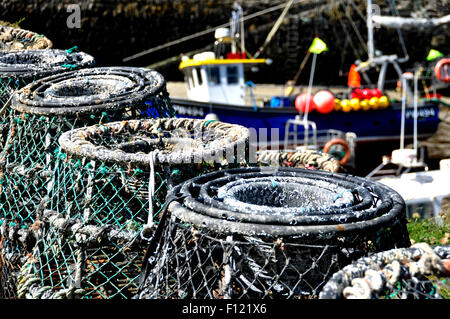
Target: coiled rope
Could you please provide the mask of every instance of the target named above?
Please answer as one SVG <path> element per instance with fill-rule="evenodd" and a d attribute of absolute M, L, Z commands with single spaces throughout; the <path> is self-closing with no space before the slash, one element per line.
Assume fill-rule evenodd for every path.
<path fill-rule="evenodd" d="M 438 246 L 432 247 L 425 243 L 417 243 L 408 248 L 400 248 L 383 251 L 368 257 L 364 257 L 345 267 L 333 275 L 323 288 L 319 295 L 320 299 L 409 299 L 439 299 L 443 298 L 442 294 L 449 299 L 450 286 L 449 282 L 450 274 L 450 246 Z"/>
<path fill-rule="evenodd" d="M 333 172 L 338 172 L 341 170 L 341 166 L 338 160 L 329 154 L 312 150 L 278 151 L 272 151 L 268 150 L 266 151 L 261 151 L 257 156 L 258 163 L 263 166 L 279 166 L 306 168 L 325 170 Z"/>
<path fill-rule="evenodd" d="M 23 50 L 49 49 L 53 47 L 52 41 L 43 35 L 37 34 L 37 33 L 20 28 L 12 27 L 10 26 L 0 25 L 0 51 Z"/>

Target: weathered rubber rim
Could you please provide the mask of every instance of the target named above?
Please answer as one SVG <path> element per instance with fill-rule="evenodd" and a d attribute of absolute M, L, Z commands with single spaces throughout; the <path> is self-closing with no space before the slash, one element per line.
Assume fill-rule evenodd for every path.
<path fill-rule="evenodd" d="M 0 78 L 6 78 L 21 79 L 26 81 L 30 79 L 38 79 L 60 73 L 70 72 L 72 68 L 85 68 L 94 66 L 96 62 L 94 57 L 84 52 L 72 52 L 68 53 L 66 50 L 56 49 L 42 49 L 38 50 L 26 50 L 4 51 L 0 52 Z M 55 60 L 58 62 L 52 63 L 38 63 L 16 64 L 1 63 L 1 59 L 5 59 L 11 55 L 29 57 L 33 56 L 38 57 L 55 58 L 66 57 L 67 59 L 63 61 Z M 78 61 L 76 65 L 71 64 L 74 60 Z"/>
<path fill-rule="evenodd" d="M 95 160 L 102 162 L 117 163 L 133 163 L 133 165 L 141 165 L 149 168 L 151 160 L 158 164 L 169 164 L 192 163 L 199 158 L 213 157 L 219 155 L 224 154 L 228 151 L 233 151 L 240 146 L 243 150 L 248 143 L 250 136 L 250 131 L 243 126 L 215 121 L 211 121 L 198 119 L 176 118 L 159 118 L 153 119 L 133 120 L 107 123 L 73 130 L 63 133 L 58 140 L 62 150 L 68 154 L 73 156 Z M 108 148 L 104 146 L 96 146 L 87 140 L 89 135 L 91 138 L 112 132 L 120 132 L 123 130 L 130 130 L 134 132 L 151 128 L 154 125 L 164 130 L 170 130 L 179 128 L 194 129 L 215 132 L 219 130 L 224 133 L 220 145 L 216 148 L 199 151 L 185 152 L 178 151 L 174 152 L 167 152 L 164 150 L 155 150 L 153 154 L 137 153 L 128 153 L 122 150 Z"/>
<path fill-rule="evenodd" d="M 152 98 L 159 99 L 165 99 L 167 103 L 170 103 L 168 95 L 165 91 L 166 87 L 166 82 L 163 76 L 159 73 L 150 69 L 130 67 L 99 67 L 72 71 L 43 78 L 33 82 L 21 89 L 15 96 L 11 107 L 16 110 L 21 112 L 33 114 L 51 116 L 74 115 L 95 112 L 123 110 L 129 108 L 134 108 L 143 107 L 144 102 Z M 69 98 L 61 98 L 53 101 L 47 100 L 40 96 L 40 92 L 53 84 L 63 81 L 68 82 L 72 79 L 89 79 L 89 76 L 102 76 L 107 80 L 109 75 L 130 79 L 135 82 L 134 91 L 121 92 L 123 91 L 112 92 L 111 95 L 104 99 L 87 98 L 83 102 L 72 100 Z M 157 96 L 162 93 L 164 96 Z"/>
<path fill-rule="evenodd" d="M 298 220 L 296 226 L 290 223 L 292 216 L 286 216 L 282 218 L 270 218 L 270 212 L 264 215 L 260 214 L 249 214 L 236 211 L 232 211 L 212 206 L 212 202 L 203 203 L 188 192 L 189 184 L 194 184 L 200 180 L 214 179 L 215 175 L 236 174 L 250 173 L 256 175 L 265 171 L 255 167 L 247 168 L 224 170 L 207 174 L 194 178 L 175 187 L 167 196 L 179 195 L 186 196 L 182 204 L 176 202 L 170 203 L 169 210 L 182 221 L 203 229 L 210 229 L 218 232 L 233 233 L 238 233 L 246 235 L 257 235 L 274 237 L 279 236 L 311 237 L 320 238 L 331 238 L 354 232 L 363 232 L 373 228 L 380 228 L 404 217 L 405 209 L 405 202 L 398 193 L 384 185 L 364 179 L 343 174 L 320 171 L 314 171 L 297 168 L 277 168 L 277 173 L 283 172 L 285 176 L 297 173 L 310 175 L 315 178 L 328 177 L 336 182 L 347 183 L 349 187 L 370 187 L 381 196 L 383 208 L 366 215 L 366 210 L 356 211 L 349 209 L 336 210 L 327 212 L 329 214 L 321 215 L 322 223 L 318 222 L 317 216 L 324 213 L 317 211 L 301 217 L 295 216 Z"/>

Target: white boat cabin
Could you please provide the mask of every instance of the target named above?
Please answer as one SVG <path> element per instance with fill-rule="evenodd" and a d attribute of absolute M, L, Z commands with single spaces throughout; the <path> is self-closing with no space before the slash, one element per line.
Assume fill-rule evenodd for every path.
<path fill-rule="evenodd" d="M 211 102 L 236 105 L 245 105 L 245 96 L 246 86 L 244 76 L 244 65 L 248 65 L 262 63 L 267 63 L 266 59 L 247 59 L 245 53 L 237 52 L 234 42 L 229 34 L 229 30 L 225 28 L 221 28 L 216 30 L 215 52 L 211 51 L 203 52 L 195 55 L 191 58 L 184 56 L 178 68 L 184 73 L 187 95 L 190 100 L 205 102 Z"/>

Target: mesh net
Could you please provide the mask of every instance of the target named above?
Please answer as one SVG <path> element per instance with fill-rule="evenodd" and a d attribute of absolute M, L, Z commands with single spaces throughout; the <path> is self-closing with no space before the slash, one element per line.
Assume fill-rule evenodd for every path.
<path fill-rule="evenodd" d="M 410 246 L 409 237 L 406 229 L 405 206 L 400 196 L 391 189 L 364 179 L 336 173 L 308 170 L 298 168 L 269 167 L 224 170 L 203 175 L 176 186 L 168 195 L 179 199 L 168 205 L 167 218 L 162 219 L 159 227 L 160 231 L 153 237 L 145 263 L 142 281 L 137 298 L 317 298 L 320 290 L 332 274 L 359 257 L 385 249 Z"/>
<path fill-rule="evenodd" d="M 65 51 L 55 49 L 47 50 L 33 50 L 11 51 L 0 52 L 0 147 L 0 151 L 3 148 L 9 127 L 9 118 L 11 111 L 10 105 L 12 101 L 12 97 L 16 91 L 37 79 L 57 73 L 69 71 L 73 69 L 89 67 L 95 63 L 93 57 L 82 52 L 76 52 L 70 49 Z"/>
<path fill-rule="evenodd" d="M 65 155 L 60 153 L 58 139 L 64 132 L 89 125 L 141 117 L 163 117 L 174 116 L 163 77 L 155 71 L 141 68 L 94 68 L 67 72 L 36 80 L 22 89 L 14 96 L 11 108 L 10 123 L 4 149 L 1 154 L 0 182 L 0 206 L 3 242 L 2 252 L 14 266 L 14 271 L 18 272 L 18 265 L 12 261 L 27 257 L 37 238 L 31 235 L 39 223 L 38 215 L 50 205 L 49 198 L 53 197 L 53 187 L 60 187 L 61 175 L 67 174 L 58 158 Z M 83 178 L 96 171 L 87 170 L 82 173 Z M 16 291 L 6 291 L 4 295 L 15 295 Z M 80 193 L 76 196 L 83 196 L 87 194 Z M 14 281 L 14 275 L 9 279 Z M 55 199 L 62 199 L 56 195 Z"/>
<path fill-rule="evenodd" d="M 450 299 L 450 246 L 438 246 L 432 247 L 424 243 L 418 243 L 408 248 L 394 249 L 378 253 L 371 256 L 359 259 L 335 273 L 323 288 L 319 296 L 322 299 L 443 299 Z"/>
<path fill-rule="evenodd" d="M 18 275 L 18 297 L 39 298 L 131 298 L 137 293 L 138 281 L 147 242 L 146 238 L 151 237 L 164 204 L 167 191 L 182 181 L 209 171 L 225 167 L 237 166 L 246 161 L 248 149 L 249 131 L 243 127 L 215 121 L 174 118 L 134 120 L 109 123 L 65 132 L 60 139 L 61 150 L 58 161 L 57 176 L 54 182 L 48 203 L 39 213 L 36 225 L 36 243 Z"/>
<path fill-rule="evenodd" d="M 23 50 L 50 49 L 53 45 L 51 41 L 46 37 L 37 33 L 19 28 L 4 25 L 0 25 L 0 51 Z"/>

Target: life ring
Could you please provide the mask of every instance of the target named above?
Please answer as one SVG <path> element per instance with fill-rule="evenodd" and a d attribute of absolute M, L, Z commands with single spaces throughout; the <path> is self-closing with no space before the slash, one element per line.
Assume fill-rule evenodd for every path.
<path fill-rule="evenodd" d="M 342 139 L 338 138 L 336 138 L 327 142 L 324 147 L 323 151 L 326 153 L 330 154 L 329 151 L 331 148 L 333 146 L 337 144 L 342 146 L 345 150 L 345 154 L 343 158 L 340 160 L 340 164 L 343 165 L 345 165 L 350 157 L 350 149 L 346 141 Z"/>
<path fill-rule="evenodd" d="M 435 75 L 439 80 L 443 82 L 448 83 L 450 82 L 450 59 L 448 58 L 444 58 L 439 61 L 435 66 L 434 71 Z"/>

